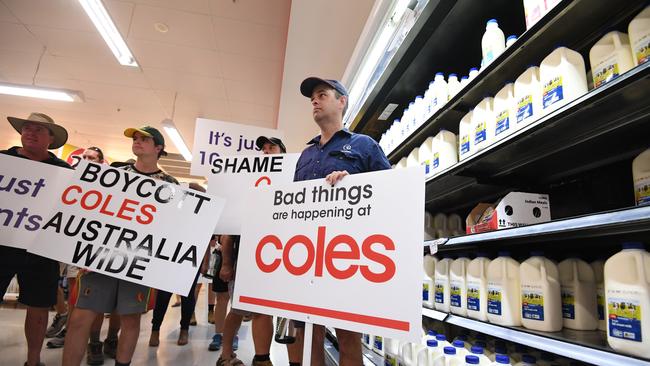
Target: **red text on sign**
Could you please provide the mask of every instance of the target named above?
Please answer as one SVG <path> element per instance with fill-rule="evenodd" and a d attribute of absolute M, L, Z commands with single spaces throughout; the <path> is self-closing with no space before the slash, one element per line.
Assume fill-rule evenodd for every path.
<path fill-rule="evenodd" d="M 139 201 L 128 199 L 124 199 L 121 203 L 116 203 L 112 204 L 113 195 L 109 194 L 105 196 L 100 191 L 94 190 L 89 190 L 85 193 L 79 185 L 72 185 L 65 189 L 62 195 L 62 202 L 67 205 L 79 204 L 85 210 L 92 211 L 97 209 L 102 214 L 115 217 L 129 221 L 135 219 L 139 223 L 145 225 L 153 221 L 153 215 L 156 211 L 156 207 L 150 204 L 146 204 L 141 206 Z M 139 214 L 134 216 L 136 209 Z"/>

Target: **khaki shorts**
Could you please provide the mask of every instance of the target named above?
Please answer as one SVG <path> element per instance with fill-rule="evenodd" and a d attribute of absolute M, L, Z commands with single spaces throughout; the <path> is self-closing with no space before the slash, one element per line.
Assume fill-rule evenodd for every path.
<path fill-rule="evenodd" d="M 100 313 L 110 313 L 114 311 L 121 315 L 143 313 L 150 309 L 153 302 L 152 290 L 149 287 L 114 278 L 96 272 L 82 273 L 78 278 L 77 291 L 77 298 L 76 307 L 90 310 Z"/>

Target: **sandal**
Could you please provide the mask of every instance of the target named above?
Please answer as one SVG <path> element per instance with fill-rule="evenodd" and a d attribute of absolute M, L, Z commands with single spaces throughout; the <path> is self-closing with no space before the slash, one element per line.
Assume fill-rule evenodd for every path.
<path fill-rule="evenodd" d="M 223 356 L 220 356 L 216 363 L 216 366 L 244 366 L 244 363 L 240 360 L 236 358 L 236 354 L 234 352 L 231 357 L 232 358 L 226 359 L 224 359 Z"/>

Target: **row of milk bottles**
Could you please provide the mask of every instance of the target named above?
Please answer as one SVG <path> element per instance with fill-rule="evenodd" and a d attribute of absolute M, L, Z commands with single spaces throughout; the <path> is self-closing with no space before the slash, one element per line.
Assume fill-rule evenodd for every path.
<path fill-rule="evenodd" d="M 444 334 L 438 334 L 430 329 L 422 339 L 421 343 L 402 342 L 386 338 L 384 357 L 386 366 L 445 366 L 468 365 L 501 366 L 513 365 L 518 366 L 541 366 L 572 365 L 566 360 L 559 360 L 552 354 L 533 351 L 522 345 L 517 344 L 510 347 L 503 341 L 488 342 L 487 337 L 481 334 L 477 335 L 473 343 L 469 343 L 467 335 L 460 335 L 453 340 L 448 340 Z"/>
<path fill-rule="evenodd" d="M 382 136 L 379 143 L 385 152 L 389 153 L 415 131 L 474 79 L 479 73 L 479 68 L 471 68 L 467 76 L 460 77 L 455 73 L 449 74 L 446 80 L 444 74 L 440 72 L 436 73 L 424 94 L 416 97 L 403 112 L 401 119 L 396 119 L 388 130 Z M 490 19 L 486 26 L 486 30 L 481 42 L 482 54 L 481 70 L 500 55 L 505 49 L 516 41 L 517 37 L 513 35 L 505 39 L 504 35 L 495 19 Z"/>
<path fill-rule="evenodd" d="M 456 214 L 447 215 L 443 213 L 432 214 L 425 211 L 424 230 L 424 240 L 431 240 L 441 238 L 446 238 L 460 236 L 464 235 L 462 218 Z"/>
<path fill-rule="evenodd" d="M 498 258 L 491 260 L 480 252 L 473 261 L 464 256 L 454 260 L 447 256 L 440 260 L 432 256 L 424 256 L 423 301 L 425 306 L 441 311 L 506 326 L 523 326 L 528 329 L 550 332 L 560 331 L 563 327 L 576 330 L 607 330 L 608 344 L 616 350 L 641 357 L 650 358 L 650 275 L 650 253 L 644 250 L 642 243 L 624 243 L 622 251 L 611 257 L 604 263 L 601 259 L 590 263 L 575 257 L 566 259 L 558 264 L 544 257 L 542 252 L 532 252 L 531 257 L 521 263 L 512 258 L 508 252 L 500 252 Z"/>
<path fill-rule="evenodd" d="M 421 166 L 424 168 L 426 178 L 433 176 L 456 164 L 458 160 L 457 148 L 458 144 L 456 135 L 452 132 L 446 130 L 442 130 L 434 137 L 429 137 L 423 142 L 421 146 L 412 150 L 409 155 L 401 159 L 395 166 L 399 168 Z"/>

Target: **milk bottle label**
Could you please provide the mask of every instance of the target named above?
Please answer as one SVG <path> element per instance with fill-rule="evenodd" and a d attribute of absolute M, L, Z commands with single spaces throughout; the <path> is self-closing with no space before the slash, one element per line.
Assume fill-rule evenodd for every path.
<path fill-rule="evenodd" d="M 546 108 L 555 103 L 563 99 L 562 76 L 557 76 L 545 84 L 543 90 L 543 108 Z"/>
<path fill-rule="evenodd" d="M 398 361 L 396 357 L 392 355 L 388 354 L 386 354 L 384 360 L 384 365 L 387 366 L 398 366 Z"/>
<path fill-rule="evenodd" d="M 460 285 L 456 282 L 452 282 L 450 286 L 450 302 L 451 306 L 456 307 L 460 307 L 462 306 L 461 295 L 461 290 Z"/>
<path fill-rule="evenodd" d="M 461 155 L 463 155 L 469 152 L 470 148 L 470 139 L 469 135 L 464 135 L 461 137 L 461 141 L 460 146 L 461 147 L 460 151 Z"/>
<path fill-rule="evenodd" d="M 383 350 L 383 338 L 379 336 L 375 336 L 374 341 L 374 348 L 380 351 Z"/>
<path fill-rule="evenodd" d="M 425 160 L 422 164 L 425 168 L 425 173 L 427 176 L 430 172 L 431 171 L 430 160 Z"/>
<path fill-rule="evenodd" d="M 423 301 L 429 301 L 430 293 L 430 291 L 429 284 L 425 283 L 423 283 L 422 297 Z"/>
<path fill-rule="evenodd" d="M 596 88 L 609 82 L 619 76 L 619 67 L 616 61 L 616 55 L 612 55 L 611 57 L 597 65 L 594 72 L 594 87 Z"/>
<path fill-rule="evenodd" d="M 363 334 L 363 343 L 367 345 L 370 344 L 370 335 L 366 334 Z"/>
<path fill-rule="evenodd" d="M 597 292 L 597 305 L 598 319 L 600 320 L 604 320 L 605 318 L 605 302 L 604 289 L 602 285 L 598 285 Z"/>
<path fill-rule="evenodd" d="M 444 304 L 444 283 L 436 282 L 435 287 L 435 295 L 434 299 L 436 303 Z"/>
<path fill-rule="evenodd" d="M 561 293 L 562 303 L 562 312 L 563 318 L 568 319 L 575 319 L 575 300 L 574 289 L 571 287 L 562 287 Z"/>
<path fill-rule="evenodd" d="M 509 112 L 506 108 L 506 110 L 502 111 L 497 115 L 496 120 L 496 126 L 495 135 L 499 135 L 499 134 L 508 130 L 510 125 L 509 124 Z"/>
<path fill-rule="evenodd" d="M 488 286 L 488 295 L 487 312 L 491 314 L 498 315 L 502 315 L 502 290 L 501 286 L 493 285 Z"/>
<path fill-rule="evenodd" d="M 624 298 L 617 298 L 609 297 L 607 306 L 609 317 L 608 321 L 609 325 L 609 335 L 613 337 L 633 341 L 642 342 L 641 325 L 641 312 L 640 301 L 636 299 Z"/>
<path fill-rule="evenodd" d="M 480 311 L 480 286 L 473 284 L 468 284 L 467 289 L 467 310 Z"/>
<path fill-rule="evenodd" d="M 650 34 L 647 34 L 639 39 L 633 46 L 634 55 L 639 65 L 644 63 L 650 60 Z"/>
<path fill-rule="evenodd" d="M 543 294 L 541 288 L 537 288 L 532 286 L 527 286 L 524 288 L 522 288 L 522 314 L 523 318 L 528 319 L 542 321 L 544 320 L 544 299 Z"/>
<path fill-rule="evenodd" d="M 517 118 L 517 124 L 532 116 L 533 114 L 533 99 L 532 95 L 528 95 L 521 98 L 518 103 Z"/>
<path fill-rule="evenodd" d="M 441 155 L 437 152 L 435 152 L 433 158 L 433 169 L 437 169 L 439 167 L 440 163 L 439 155 Z"/>
<path fill-rule="evenodd" d="M 636 201 L 637 205 L 646 205 L 650 204 L 650 176 L 646 176 L 636 180 L 634 185 L 635 187 L 635 191 Z"/>
<path fill-rule="evenodd" d="M 486 140 L 486 137 L 487 125 L 485 121 L 483 122 L 478 123 L 475 129 L 475 144 L 477 145 L 482 142 Z"/>

